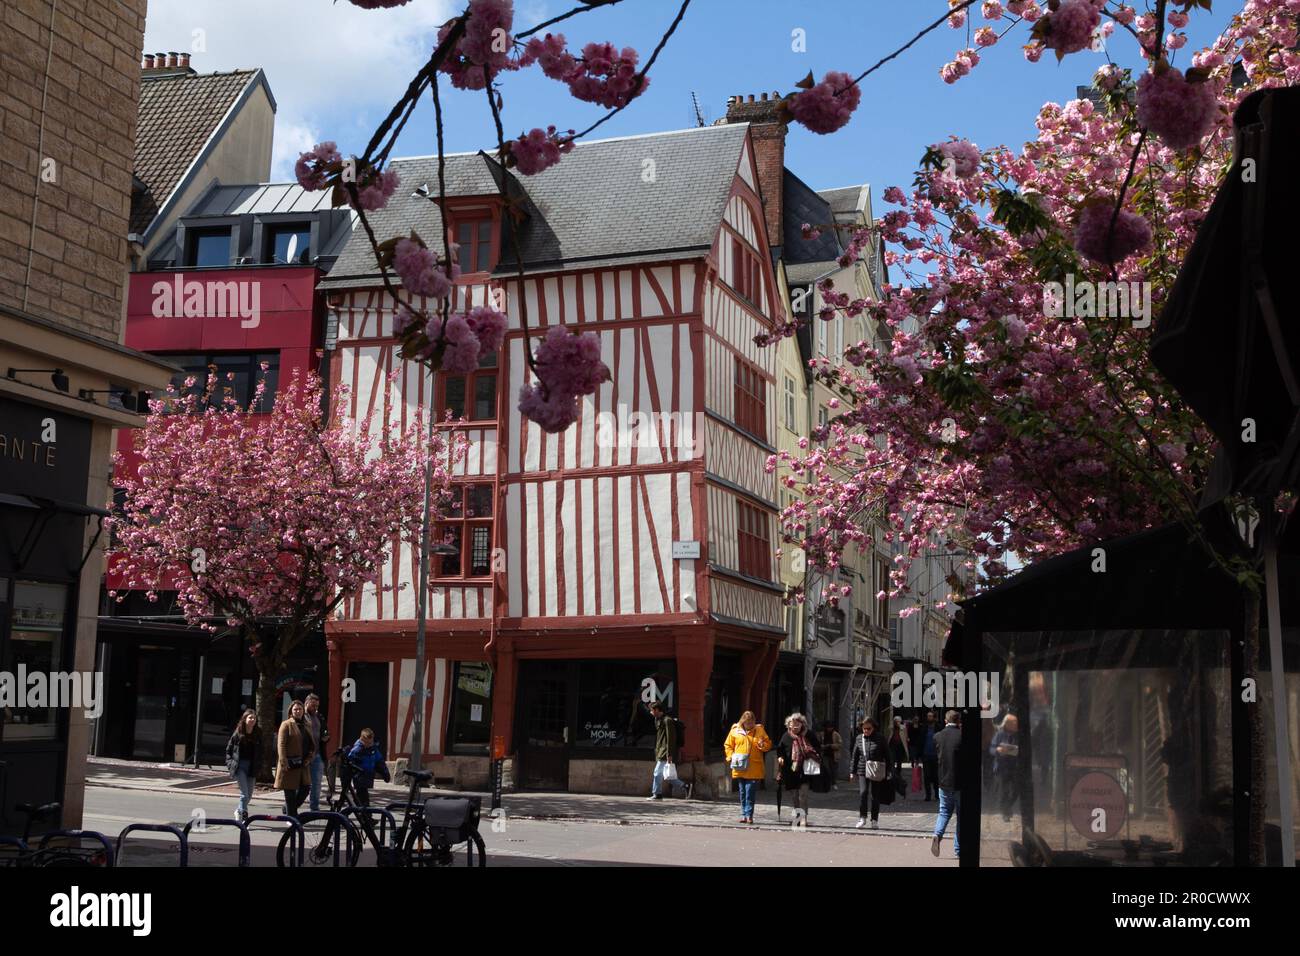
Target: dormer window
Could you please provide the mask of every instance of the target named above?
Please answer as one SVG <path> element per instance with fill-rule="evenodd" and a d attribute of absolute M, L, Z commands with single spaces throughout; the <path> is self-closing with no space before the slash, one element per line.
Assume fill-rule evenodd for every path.
<path fill-rule="evenodd" d="M 311 228 L 309 223 L 292 223 L 272 227 L 267 230 L 266 248 L 263 262 L 279 264 L 310 264 L 312 260 L 311 253 Z"/>
<path fill-rule="evenodd" d="M 498 258 L 497 241 L 494 218 L 489 210 L 468 211 L 453 213 L 452 224 L 452 238 L 459 246 L 458 252 L 460 268 L 463 273 L 478 273 L 489 272 L 495 265 Z"/>
<path fill-rule="evenodd" d="M 231 231 L 229 227 L 216 229 L 198 229 L 192 231 L 189 245 L 187 265 L 195 268 L 216 267 L 228 267 L 231 262 Z"/>

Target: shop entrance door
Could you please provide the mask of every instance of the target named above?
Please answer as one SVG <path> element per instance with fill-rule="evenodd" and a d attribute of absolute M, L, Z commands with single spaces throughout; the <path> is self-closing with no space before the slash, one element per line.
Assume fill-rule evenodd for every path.
<path fill-rule="evenodd" d="M 525 790 L 567 791 L 572 729 L 570 723 L 570 685 L 571 669 L 567 663 L 525 661 L 520 664 L 519 684 L 520 690 L 519 732 L 520 782 Z"/>
<path fill-rule="evenodd" d="M 193 672 L 191 654 L 177 652 L 175 648 L 140 644 L 137 665 L 135 715 L 132 758 L 168 762 L 189 757 L 192 745 L 193 717 Z M 184 754 L 177 751 L 178 746 L 184 747 Z"/>

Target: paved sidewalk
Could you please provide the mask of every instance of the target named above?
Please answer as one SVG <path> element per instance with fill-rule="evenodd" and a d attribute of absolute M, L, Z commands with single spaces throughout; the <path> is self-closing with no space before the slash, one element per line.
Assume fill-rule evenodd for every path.
<path fill-rule="evenodd" d="M 651 801 L 641 797 L 586 794 L 525 792 L 504 794 L 503 805 L 507 819 L 576 821 L 620 825 L 668 824 L 684 826 L 741 828 L 738 803 L 734 795 L 724 800 L 687 800 L 679 798 Z M 196 768 L 91 757 L 87 765 L 87 786 L 175 793 L 199 792 L 236 798 L 239 790 L 222 767 Z M 858 819 L 858 797 L 856 784 L 841 780 L 839 789 L 825 794 L 810 794 L 809 827 L 818 830 L 853 830 Z M 931 833 L 937 809 L 936 801 L 924 802 L 912 793 L 881 809 L 879 834 L 914 837 Z M 789 793 L 783 794 L 783 810 L 777 817 L 775 788 L 759 791 L 756 802 L 755 828 L 790 828 L 794 822 Z M 272 812 L 284 802 L 280 792 L 259 787 L 253 799 L 262 812 Z M 407 788 L 378 782 L 372 802 L 397 802 L 406 798 Z M 429 794 L 452 792 L 430 789 Z M 488 794 L 484 793 L 484 807 L 488 805 Z"/>

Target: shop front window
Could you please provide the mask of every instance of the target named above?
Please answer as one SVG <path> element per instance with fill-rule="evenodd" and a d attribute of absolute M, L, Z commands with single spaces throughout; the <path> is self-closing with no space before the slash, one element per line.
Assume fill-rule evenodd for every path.
<path fill-rule="evenodd" d="M 482 752 L 490 744 L 492 676 L 490 668 L 486 663 L 470 662 L 457 662 L 456 668 L 451 710 L 450 744 L 453 752 Z"/>
<path fill-rule="evenodd" d="M 64 675 L 68 590 L 67 586 L 18 580 L 13 583 L 13 598 L 10 606 L 8 639 L 3 648 L 4 680 L 15 683 L 5 691 L 6 702 L 0 718 L 0 738 L 7 742 L 21 741 L 48 741 L 58 739 L 58 712 L 86 700 L 80 676 Z M 8 582 L 0 578 L 0 585 L 8 595 Z M 39 688 L 33 680 L 33 676 L 40 678 Z"/>
<path fill-rule="evenodd" d="M 662 701 L 668 713 L 676 715 L 678 711 L 675 665 L 670 661 L 596 661 L 582 663 L 579 667 L 575 746 L 580 749 L 636 748 L 650 750 L 654 747 L 655 727 L 648 709 L 650 701 L 656 699 Z"/>
<path fill-rule="evenodd" d="M 1000 678 L 997 717 L 982 719 L 980 865 L 1089 865 L 1094 866 L 1233 865 L 1233 794 L 1229 634 L 1225 631 L 1166 631 L 986 633 L 984 658 Z"/>

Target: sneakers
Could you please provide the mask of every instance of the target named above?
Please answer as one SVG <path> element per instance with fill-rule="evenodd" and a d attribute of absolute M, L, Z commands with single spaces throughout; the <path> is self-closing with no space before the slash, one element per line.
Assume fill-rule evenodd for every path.
<path fill-rule="evenodd" d="M 857 822 L 855 828 L 858 829 L 862 829 L 866 824 L 866 819 L 860 817 Z"/>
<path fill-rule="evenodd" d="M 661 795 L 655 794 L 645 798 L 648 801 L 655 801 L 663 799 Z"/>
<path fill-rule="evenodd" d="M 689 800 L 692 798 L 693 790 L 693 784 L 688 782 L 684 786 L 684 795 L 683 799 Z"/>
<path fill-rule="evenodd" d="M 936 858 L 940 856 L 940 846 L 942 837 L 938 835 L 933 837 L 931 845 L 931 853 Z"/>

